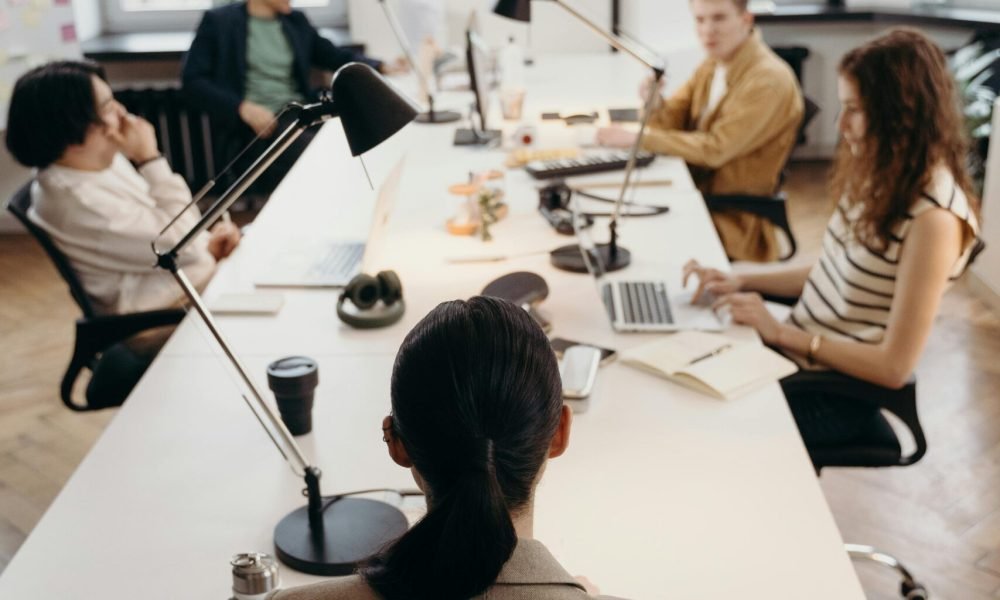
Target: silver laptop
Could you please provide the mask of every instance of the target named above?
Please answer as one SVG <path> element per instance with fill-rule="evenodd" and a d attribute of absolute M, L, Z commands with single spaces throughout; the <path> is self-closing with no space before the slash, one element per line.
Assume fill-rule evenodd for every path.
<path fill-rule="evenodd" d="M 308 241 L 295 243 L 277 253 L 266 269 L 255 278 L 254 285 L 264 287 L 343 287 L 357 274 L 370 266 L 379 256 L 383 248 L 389 219 L 397 197 L 404 159 L 401 157 L 379 189 L 367 242 L 355 241 Z"/>
<path fill-rule="evenodd" d="M 589 272 L 595 279 L 599 293 L 613 328 L 620 332 L 669 332 L 694 329 L 709 331 L 721 331 L 724 326 L 723 322 L 709 306 L 690 304 L 691 293 L 671 293 L 664 281 L 648 280 L 610 279 L 606 275 L 602 257 L 587 230 L 577 221 L 576 233 L 581 254 Z"/>

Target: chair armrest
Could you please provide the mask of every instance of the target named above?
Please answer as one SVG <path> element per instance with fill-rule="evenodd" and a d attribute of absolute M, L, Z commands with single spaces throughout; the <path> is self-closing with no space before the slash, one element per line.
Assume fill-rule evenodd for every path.
<path fill-rule="evenodd" d="M 916 380 L 912 375 L 904 386 L 898 389 L 891 389 L 852 377 L 836 371 L 801 371 L 782 380 L 781 385 L 786 394 L 807 396 L 816 393 L 832 393 L 849 399 L 863 401 L 890 412 L 900 419 L 909 430 L 915 441 L 916 449 L 911 455 L 901 458 L 901 465 L 914 464 L 926 453 L 927 444 L 917 412 L 916 399 Z"/>
<path fill-rule="evenodd" d="M 92 367 L 96 357 L 110 347 L 148 329 L 178 324 L 186 314 L 183 309 L 167 309 L 118 315 L 104 315 L 76 320 L 76 337 L 73 354 L 60 387 L 62 401 L 67 407 L 77 411 L 88 410 L 88 406 L 75 403 L 72 399 L 73 385 L 83 367 Z"/>
<path fill-rule="evenodd" d="M 89 345 L 95 346 L 97 353 L 115 343 L 123 341 L 137 334 L 149 329 L 178 324 L 186 314 L 183 309 L 166 309 L 117 315 L 104 315 L 77 320 L 77 332 L 78 338 L 85 337 Z"/>

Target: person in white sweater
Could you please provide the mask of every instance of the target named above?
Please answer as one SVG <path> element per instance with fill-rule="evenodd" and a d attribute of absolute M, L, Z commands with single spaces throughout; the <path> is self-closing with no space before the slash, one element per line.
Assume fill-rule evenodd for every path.
<path fill-rule="evenodd" d="M 6 144 L 14 158 L 23 165 L 38 169 L 32 192 L 31 219 L 49 233 L 57 247 L 67 256 L 97 311 L 110 315 L 179 306 L 183 293 L 170 274 L 156 268 L 151 243 L 161 230 L 192 201 L 191 193 L 184 179 L 172 171 L 158 149 L 152 124 L 129 113 L 114 98 L 101 68 L 89 62 L 62 61 L 49 63 L 28 71 L 16 82 L 10 103 Z M 230 254 L 240 241 L 239 229 L 224 220 L 184 249 L 178 262 L 197 287 L 205 286 L 219 261 Z M 177 240 L 201 217 L 194 205 L 168 231 L 164 244 Z"/>

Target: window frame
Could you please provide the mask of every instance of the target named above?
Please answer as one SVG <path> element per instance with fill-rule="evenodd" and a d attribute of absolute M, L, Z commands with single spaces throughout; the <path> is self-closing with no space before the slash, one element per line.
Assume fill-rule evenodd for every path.
<path fill-rule="evenodd" d="M 180 10 L 127 11 L 122 9 L 120 0 L 100 0 L 102 32 L 108 33 L 168 32 L 177 31 L 195 31 L 206 9 Z M 295 1 L 292 6 L 305 13 L 315 27 L 348 27 L 348 0 L 330 0 L 326 6 L 314 6 L 298 7 Z M 223 4 L 216 0 L 210 0 L 213 7 Z"/>

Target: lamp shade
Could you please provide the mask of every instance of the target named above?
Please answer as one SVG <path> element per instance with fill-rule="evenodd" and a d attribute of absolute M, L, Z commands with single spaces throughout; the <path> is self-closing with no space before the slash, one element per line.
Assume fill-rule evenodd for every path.
<path fill-rule="evenodd" d="M 531 12 L 530 10 L 531 0 L 499 0 L 495 6 L 493 12 L 498 15 L 508 18 L 524 22 L 530 22 L 531 18 Z"/>
<path fill-rule="evenodd" d="M 393 88 L 369 65 L 354 62 L 344 65 L 332 77 L 330 98 L 336 113 L 340 118 L 352 155 L 357 156 L 373 148 L 394 134 L 415 118 L 419 109 L 408 99 Z"/>

